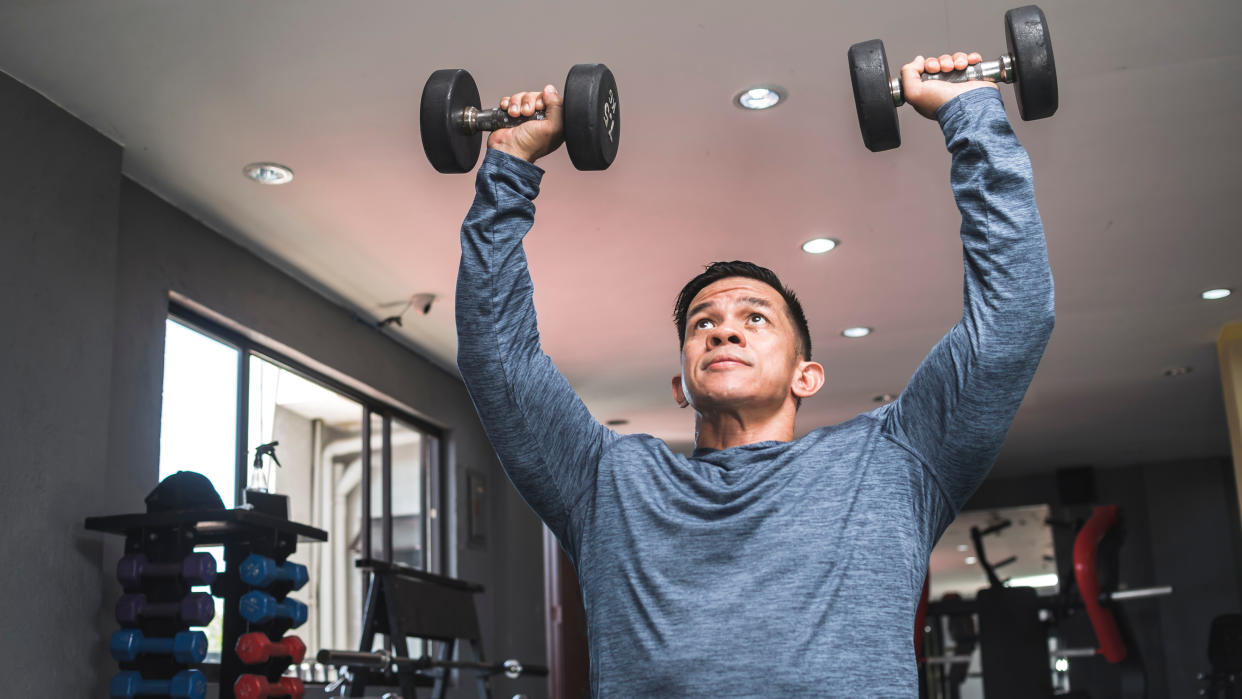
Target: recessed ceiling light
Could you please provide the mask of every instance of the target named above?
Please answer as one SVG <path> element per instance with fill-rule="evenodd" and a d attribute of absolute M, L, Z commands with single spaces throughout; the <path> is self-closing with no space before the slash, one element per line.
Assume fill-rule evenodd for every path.
<path fill-rule="evenodd" d="M 895 395 L 888 393 L 883 393 L 885 394 L 880 394 L 874 397 L 872 401 L 879 403 L 889 403 L 895 400 Z"/>
<path fill-rule="evenodd" d="M 976 557 L 972 556 L 970 556 L 965 558 L 965 563 L 969 565 L 974 565 L 977 561 Z"/>
<path fill-rule="evenodd" d="M 831 238 L 823 237 L 817 237 L 804 242 L 801 247 L 804 252 L 812 254 L 822 254 L 832 250 L 839 245 L 839 241 Z"/>
<path fill-rule="evenodd" d="M 957 548 L 958 552 L 964 552 L 968 550 L 969 550 L 967 545 L 963 544 L 959 544 Z"/>
<path fill-rule="evenodd" d="M 251 179 L 262 184 L 273 185 L 285 184 L 293 180 L 293 171 L 288 167 L 277 163 L 267 162 L 260 162 L 247 165 L 243 170 L 245 175 Z"/>
<path fill-rule="evenodd" d="M 787 99 L 787 91 L 783 88 L 773 85 L 760 85 L 746 89 L 735 95 L 734 104 L 741 108 L 749 110 L 765 110 L 773 107 Z"/>
<path fill-rule="evenodd" d="M 1174 377 L 1188 374 L 1192 372 L 1193 368 L 1189 366 L 1180 366 L 1182 367 L 1177 367 L 1166 369 L 1162 372 L 1165 377 Z"/>
<path fill-rule="evenodd" d="M 859 326 L 861 327 L 852 327 L 844 329 L 841 333 L 843 337 L 852 338 L 859 338 L 867 336 L 872 332 L 872 328 Z"/>
<path fill-rule="evenodd" d="M 1201 298 L 1205 300 L 1217 300 L 1225 298 L 1232 294 L 1232 290 L 1228 288 L 1217 288 L 1203 291 L 1201 294 Z"/>

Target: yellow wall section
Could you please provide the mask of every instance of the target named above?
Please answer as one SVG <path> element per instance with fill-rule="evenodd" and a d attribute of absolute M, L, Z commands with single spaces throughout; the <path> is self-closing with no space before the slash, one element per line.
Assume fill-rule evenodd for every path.
<path fill-rule="evenodd" d="M 1242 322 L 1231 322 L 1224 327 L 1217 343 L 1220 368 L 1234 467 L 1240 506 L 1242 506 Z"/>

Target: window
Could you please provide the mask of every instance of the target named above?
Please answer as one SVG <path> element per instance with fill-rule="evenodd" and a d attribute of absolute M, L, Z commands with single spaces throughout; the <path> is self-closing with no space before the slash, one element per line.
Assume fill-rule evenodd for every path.
<path fill-rule="evenodd" d="M 367 581 L 354 562 L 368 557 L 434 571 L 439 567 L 438 487 L 441 469 L 440 431 L 400 409 L 340 383 L 189 310 L 174 305 L 167 326 L 160 479 L 178 470 L 196 470 L 211 478 L 227 507 L 242 501 L 244 488 L 255 487 L 288 496 L 291 519 L 328 531 L 327 543 L 302 543 L 291 559 L 308 567 L 312 582 L 290 596 L 308 605 L 309 621 L 295 632 L 312 648 L 356 648 L 359 642 Z M 215 622 L 207 629 L 213 654 L 218 653 L 220 609 Z M 261 446 L 274 444 L 275 459 L 254 457 Z"/>

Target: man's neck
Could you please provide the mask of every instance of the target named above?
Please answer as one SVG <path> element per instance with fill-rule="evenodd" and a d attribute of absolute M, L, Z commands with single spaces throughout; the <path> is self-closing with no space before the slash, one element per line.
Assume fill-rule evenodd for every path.
<path fill-rule="evenodd" d="M 719 450 L 766 441 L 793 441 L 795 411 L 791 408 L 782 410 L 774 415 L 770 413 L 760 416 L 748 414 L 744 412 L 727 412 L 697 413 L 696 418 L 696 448 L 705 448 Z"/>

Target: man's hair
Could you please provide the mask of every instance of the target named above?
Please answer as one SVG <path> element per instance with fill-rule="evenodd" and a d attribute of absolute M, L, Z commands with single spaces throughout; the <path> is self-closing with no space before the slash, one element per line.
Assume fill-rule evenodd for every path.
<path fill-rule="evenodd" d="M 689 307 L 696 295 L 706 287 L 719 280 L 732 277 L 741 277 L 753 279 L 767 284 L 779 293 L 785 302 L 787 314 L 797 332 L 797 340 L 796 349 L 802 360 L 808 362 L 811 358 L 811 341 L 809 329 L 802 307 L 793 291 L 784 286 L 775 273 L 764 267 L 745 261 L 732 261 L 730 262 L 714 262 L 707 266 L 703 272 L 688 282 L 677 296 L 673 313 L 679 339 L 679 347 L 684 347 Z"/>

